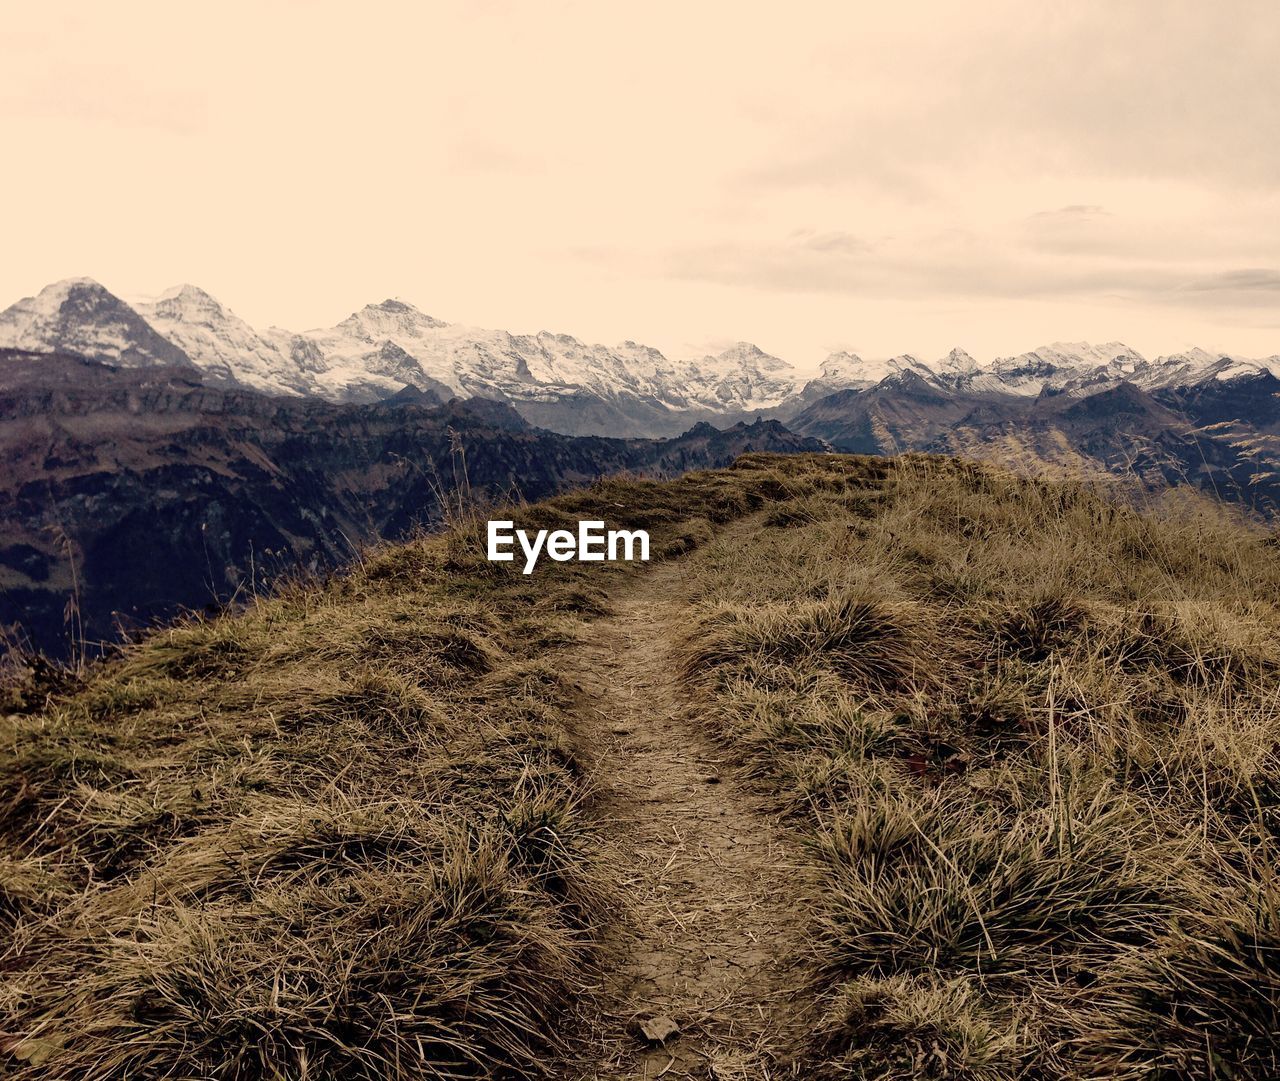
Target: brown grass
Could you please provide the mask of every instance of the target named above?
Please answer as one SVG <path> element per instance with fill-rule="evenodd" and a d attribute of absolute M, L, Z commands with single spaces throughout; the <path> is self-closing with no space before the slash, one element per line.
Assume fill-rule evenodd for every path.
<path fill-rule="evenodd" d="M 1041 482 L 959 462 L 909 456 L 890 463 L 888 475 L 820 486 L 767 512 L 761 533 L 732 532 L 704 547 L 692 570 L 700 606 L 684 644 L 685 679 L 698 711 L 809 827 L 829 875 L 821 926 L 812 943 L 813 989 L 824 1011 L 798 1067 L 809 1078 L 1258 1078 L 1280 1076 L 1277 916 L 1280 892 L 1270 870 L 1280 811 L 1280 558 L 1266 531 L 1222 507 L 1180 495 L 1140 509 L 1078 484 Z M 798 460 L 777 468 L 798 477 L 813 466 Z"/>
<path fill-rule="evenodd" d="M 575 679 L 541 660 L 547 647 L 577 638 L 585 617 L 608 610 L 608 586 L 633 568 L 545 563 L 532 578 L 483 559 L 483 514 L 462 506 L 447 534 L 367 553 L 354 573 L 323 588 L 292 587 L 235 615 L 176 624 L 70 683 L 31 678 L 6 690 L 0 744 L 0 1073 L 18 1078 L 448 1078 L 546 1075 L 594 978 L 596 931 L 612 906 L 588 851 L 589 756 L 574 730 Z M 654 531 L 655 550 L 681 551 L 709 538 L 708 515 L 722 521 L 762 506 L 773 472 L 765 465 L 662 484 L 618 478 L 544 505 L 511 508 L 523 525 L 590 514 L 618 527 L 642 522 Z"/>
<path fill-rule="evenodd" d="M 1262 1078 L 1280 1076 L 1280 890 L 1272 872 L 1280 820 L 1280 551 L 1265 530 L 1223 508 L 1180 496 L 1141 509 L 1078 484 L 1036 481 L 947 459 L 746 456 L 736 468 L 662 483 L 620 478 L 510 515 L 527 527 L 602 517 L 613 527 L 651 529 L 658 558 L 680 558 L 695 604 L 678 642 L 688 703 L 808 833 L 825 872 L 820 924 L 809 949 L 815 1021 L 795 1068 L 811 1079 Z M 355 572 L 322 588 L 291 588 L 238 614 L 171 627 L 76 680 L 39 672 L 5 692 L 0 739 L 0 1072 L 23 1080 L 196 1076 L 222 1079 L 555 1076 L 558 1052 L 591 1002 L 599 929 L 616 908 L 591 857 L 592 754 L 576 731 L 577 674 L 548 663 L 549 650 L 579 637 L 633 567 L 544 563 L 533 577 L 483 559 L 480 517 L 459 513 L 449 534 L 369 553 Z"/>

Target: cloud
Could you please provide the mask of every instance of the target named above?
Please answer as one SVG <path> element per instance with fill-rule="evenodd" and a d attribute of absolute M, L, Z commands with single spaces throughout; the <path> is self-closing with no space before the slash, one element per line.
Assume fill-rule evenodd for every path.
<path fill-rule="evenodd" d="M 1183 279 L 1175 270 L 1158 266 L 1118 266 L 1040 257 L 1008 244 L 994 244 L 989 237 L 961 230 L 949 230 L 920 236 L 904 237 L 848 252 L 820 250 L 792 238 L 776 243 L 741 243 L 730 241 L 687 247 L 669 253 L 664 264 L 665 272 L 676 276 L 765 290 L 909 298 L 965 297 L 1012 298 L 1095 295 L 1157 295 L 1177 287 Z"/>
<path fill-rule="evenodd" d="M 797 246 L 812 252 L 825 253 L 837 256 L 858 256 L 869 253 L 873 246 L 866 240 L 844 231 L 836 230 L 822 232 L 812 229 L 798 229 L 793 231 L 789 239 Z"/>
<path fill-rule="evenodd" d="M 97 71 L 86 70 L 75 81 L 50 76 L 28 83 L 17 82 L 0 91 L 0 116 L 28 120 L 62 119 L 90 125 L 143 129 L 184 136 L 199 135 L 208 129 L 209 100 L 199 93 L 174 91 L 158 94 L 135 79 L 131 73 L 102 65 Z"/>
<path fill-rule="evenodd" d="M 765 188 L 794 187 L 896 190 L 904 200 L 944 199 L 975 165 L 1003 178 L 1042 175 L 1194 179 L 1248 187 L 1280 183 L 1280 142 L 1263 134 L 1280 130 L 1280 10 L 1269 0 L 1230 0 L 1217 7 L 1190 0 L 1141 0 L 1121 5 L 1091 0 L 1046 9 L 998 1 L 982 5 L 933 9 L 928 19 L 890 12 L 867 26 L 861 43 L 837 36 L 814 67 L 813 104 L 801 122 L 780 126 L 764 161 L 742 172 L 742 182 Z"/>
<path fill-rule="evenodd" d="M 1280 309 L 1280 270 L 1264 267 L 1224 270 L 1194 279 L 1185 283 L 1169 298 L 1171 302 L 1230 309 L 1261 308 Z"/>
<path fill-rule="evenodd" d="M 1053 221 L 1076 221 L 1090 219 L 1105 216 L 1109 216 L 1109 212 L 1102 206 L 1094 204 L 1072 204 L 1053 210 L 1040 211 L 1032 215 L 1032 221 L 1048 220 Z"/>
<path fill-rule="evenodd" d="M 660 272 L 680 278 L 778 293 L 785 292 L 930 301 L 938 299 L 980 299 L 993 301 L 1094 299 L 1135 304 L 1182 305 L 1229 310 L 1275 303 L 1280 289 L 1280 271 L 1270 267 L 1204 268 L 1202 258 L 1174 259 L 1144 252 L 1141 243 L 1132 244 L 1125 258 L 1097 259 L 1085 247 L 1072 257 L 1013 228 L 1006 233 L 950 229 L 899 235 L 876 243 L 826 244 L 826 235 L 806 228 L 777 241 L 746 242 L 727 240 L 673 249 L 662 258 Z M 1067 211 L 1067 217 L 1095 218 L 1093 208 L 1086 212 Z"/>
<path fill-rule="evenodd" d="M 462 172 L 489 173 L 528 175 L 547 171 L 544 156 L 526 152 L 494 140 L 482 138 L 476 135 L 467 135 L 454 140 L 450 147 L 450 162 L 454 168 Z"/>
<path fill-rule="evenodd" d="M 1210 292 L 1219 291 L 1249 291 L 1280 292 L 1280 271 L 1273 268 L 1243 268 L 1234 270 L 1224 271 L 1190 283 L 1185 288 L 1189 290 Z"/>
<path fill-rule="evenodd" d="M 852 334 L 867 351 L 962 343 L 1004 351 L 1027 339 L 1136 336 L 1274 352 L 1270 334 L 1245 332 L 1275 321 L 1280 236 L 1280 10 L 1273 0 L 1083 0 L 1042 6 L 1015 0 L 867 5 L 811 0 L 798 13 L 723 1 L 652 0 L 640 18 L 599 3 L 398 5 L 394 18 L 357 20 L 336 0 L 266 5 L 233 0 L 213 20 L 196 7 L 145 0 L 121 6 L 55 1 L 16 7 L 0 31 L 7 67 L 0 99 L 4 146 L 40 167 L 8 170 L 10 218 L 0 292 L 21 297 L 48 279 L 87 272 L 143 290 L 167 279 L 221 283 L 246 316 L 307 326 L 332 321 L 359 296 L 418 295 L 444 317 L 493 325 L 554 325 L 602 340 L 756 337 L 787 357 Z"/>

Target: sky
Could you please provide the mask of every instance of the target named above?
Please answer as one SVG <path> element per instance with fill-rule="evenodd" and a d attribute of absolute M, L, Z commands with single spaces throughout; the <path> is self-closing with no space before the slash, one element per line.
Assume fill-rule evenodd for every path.
<path fill-rule="evenodd" d="M 1151 356 L 1195 345 L 1256 356 L 1280 353 L 1280 8 L 1273 0 L 911 3 L 593 2 L 338 3 L 267 0 L 214 4 L 50 2 L 11 6 L 0 23 L 0 183 L 4 212 L 0 308 L 58 278 L 90 275 L 120 295 L 153 294 L 180 282 L 198 283 L 256 326 L 330 326 L 365 303 L 398 296 L 447 321 L 526 332 L 547 329 L 610 344 L 629 338 L 687 357 L 747 339 L 805 369 L 839 348 L 875 358 L 909 352 L 931 360 L 959 344 L 981 360 L 1060 340 L 1123 341 Z"/>

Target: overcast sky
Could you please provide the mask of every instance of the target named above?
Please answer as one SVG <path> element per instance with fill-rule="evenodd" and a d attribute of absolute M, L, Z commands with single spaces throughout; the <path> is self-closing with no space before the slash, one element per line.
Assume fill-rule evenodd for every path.
<path fill-rule="evenodd" d="M 364 303 L 396 295 L 443 319 L 522 331 L 550 329 L 609 344 L 630 337 L 683 356 L 743 338 L 807 367 L 839 347 L 877 356 L 910 351 L 931 359 L 959 344 L 982 359 L 1061 339 L 1122 340 L 1151 355 L 1195 344 L 1253 355 L 1280 353 L 1280 7 L 1275 1 L 820 3 L 601 2 L 469 3 L 91 3 L 10 5 L 0 26 L 3 235 L 0 307 L 58 278 L 90 274 L 121 295 L 152 293 L 185 280 L 204 286 L 252 323 L 301 329 L 334 323 Z"/>

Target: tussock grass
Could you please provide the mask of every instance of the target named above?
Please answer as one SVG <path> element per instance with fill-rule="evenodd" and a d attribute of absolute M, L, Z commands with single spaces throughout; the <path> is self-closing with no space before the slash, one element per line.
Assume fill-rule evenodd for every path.
<path fill-rule="evenodd" d="M 677 644 L 692 707 L 807 831 L 827 878 L 810 957 L 815 1022 L 799 1052 L 798 1075 L 817 1079 L 1268 1078 L 1280 1075 L 1280 889 L 1272 872 L 1280 823 L 1280 553 L 1271 534 L 1228 509 L 1180 495 L 1142 508 L 1079 484 L 1042 482 L 950 459 L 746 455 L 731 469 L 662 483 L 617 477 L 545 504 L 503 511 L 527 529 L 589 517 L 652 532 L 656 558 L 681 558 L 695 606 Z M 544 563 L 533 576 L 484 560 L 481 516 L 459 512 L 449 533 L 367 553 L 356 572 L 320 587 L 291 586 L 238 615 L 176 624 L 77 680 L 34 668 L 4 693 L 0 722 L 0 1071 L 23 1080 L 184 1076 L 235 1079 L 554 1077 L 557 1052 L 596 979 L 595 933 L 615 906 L 590 858 L 592 752 L 574 728 L 578 676 L 548 661 L 548 649 L 579 637 L 632 567 Z"/>
<path fill-rule="evenodd" d="M 964 978 L 943 981 L 931 977 L 859 977 L 844 984 L 832 998 L 812 1040 L 813 1067 L 808 1075 L 816 1081 L 831 1081 L 853 1077 L 876 1081 L 905 1077 L 937 1079 L 962 1077 L 974 1081 L 998 1081 L 1017 1069 L 1017 1031 L 992 1018 L 980 992 Z M 855 1029 L 864 1037 L 860 1043 L 850 1044 L 845 1033 Z"/>
<path fill-rule="evenodd" d="M 1095 995 L 1085 1004 L 1087 1022 L 1059 1054 L 1077 1064 L 1082 1076 L 1114 1078 L 1248 1076 L 1258 1078 L 1280 1076 L 1280 1053 L 1276 1035 L 1280 1028 L 1280 944 L 1273 893 L 1269 891 L 1240 903 L 1239 907 L 1207 916 L 1189 913 L 1153 950 L 1131 956 L 1106 974 Z"/>
<path fill-rule="evenodd" d="M 596 934 L 616 904 L 589 856 L 590 754 L 575 731 L 576 677 L 546 661 L 547 649 L 582 635 L 585 619 L 609 609 L 609 587 L 634 567 L 547 563 L 532 577 L 483 559 L 483 513 L 460 505 L 448 533 L 366 553 L 353 573 L 321 585 L 292 585 L 236 614 L 181 621 L 78 679 L 30 666 L 26 681 L 6 687 L 0 717 L 0 1074 L 23 1081 L 195 1077 L 229 1080 L 546 1077 L 596 978 Z M 615 478 L 558 500 L 503 512 L 527 524 L 557 525 L 585 516 L 653 530 L 655 551 L 674 554 L 712 539 L 712 525 L 760 508 L 785 489 L 770 458 L 665 484 Z"/>
<path fill-rule="evenodd" d="M 1181 494 L 1141 507 L 1079 484 L 1038 481 L 959 461 L 905 455 L 864 476 L 830 464 L 830 477 L 764 510 L 761 533 L 728 532 L 704 547 L 690 565 L 698 608 L 682 646 L 683 674 L 698 712 L 808 827 L 828 880 L 810 959 L 821 1016 L 801 1054 L 800 1075 L 817 1078 L 1262 1078 L 1280 1075 L 1276 922 L 1280 893 L 1271 870 L 1280 823 L 1280 560 L 1270 534 L 1233 510 Z M 774 466 L 799 478 L 826 465 L 799 459 Z"/>
<path fill-rule="evenodd" d="M 855 592 L 838 592 L 821 601 L 754 608 L 725 607 L 704 618 L 687 645 L 684 668 L 687 676 L 694 677 L 756 657 L 782 666 L 820 665 L 829 668 L 856 689 L 875 693 L 905 688 L 914 679 L 922 642 L 910 607 L 888 604 Z"/>
<path fill-rule="evenodd" d="M 1075 807 L 973 810 L 949 805 L 941 787 L 919 800 L 904 800 L 898 792 L 867 793 L 866 802 L 846 818 L 838 812 L 826 824 L 821 846 L 835 872 L 833 900 L 826 933 L 832 945 L 823 962 L 832 973 L 889 975 L 934 970 L 949 974 L 980 972 L 990 979 L 1003 973 L 1068 973 L 1103 963 L 1122 945 L 1150 944 L 1175 894 L 1170 880 L 1182 862 L 1178 844 L 1163 841 L 1123 796 L 1101 790 Z"/>

